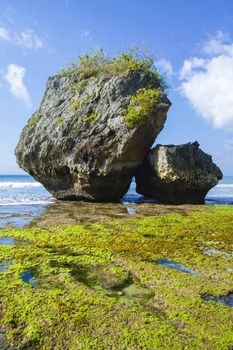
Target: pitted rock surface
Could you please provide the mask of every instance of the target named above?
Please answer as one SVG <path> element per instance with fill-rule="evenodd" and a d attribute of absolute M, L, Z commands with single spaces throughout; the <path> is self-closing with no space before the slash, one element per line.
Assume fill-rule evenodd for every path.
<path fill-rule="evenodd" d="M 30 174 L 58 199 L 98 201 L 115 201 L 121 198 L 127 191 L 136 169 L 142 162 L 151 146 L 164 125 L 170 102 L 162 91 L 161 98 L 155 111 L 141 123 L 133 128 L 129 128 L 124 119 L 124 113 L 130 103 L 130 97 L 136 94 L 140 88 L 159 88 L 158 84 L 151 74 L 140 71 L 131 71 L 127 77 L 115 76 L 106 79 L 91 78 L 83 84 L 84 88 L 80 89 L 81 84 L 79 76 L 75 73 L 69 76 L 58 74 L 48 79 L 45 95 L 38 110 L 37 110 L 24 128 L 15 151 L 17 161 L 20 167 Z"/>
<path fill-rule="evenodd" d="M 215 186 L 222 177 L 222 172 L 212 160 L 212 157 L 201 150 L 197 142 L 174 146 L 176 145 L 158 145 L 154 148 L 150 150 L 145 160 L 138 170 L 136 176 L 137 192 L 144 195 L 157 200 L 163 203 L 178 204 L 203 204 L 207 193 L 211 188 Z"/>

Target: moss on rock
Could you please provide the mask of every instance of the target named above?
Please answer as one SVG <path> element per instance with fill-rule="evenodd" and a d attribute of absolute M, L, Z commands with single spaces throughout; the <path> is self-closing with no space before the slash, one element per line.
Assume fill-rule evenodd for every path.
<path fill-rule="evenodd" d="M 81 120 L 81 123 L 84 123 L 89 122 L 93 124 L 96 122 L 97 117 L 97 113 L 98 112 L 94 111 L 86 117 Z"/>
<path fill-rule="evenodd" d="M 158 89 L 150 89 L 142 88 L 137 91 L 136 95 L 132 96 L 131 99 L 130 104 L 126 111 L 125 110 L 124 118 L 129 128 L 132 128 L 138 125 L 142 122 L 144 121 L 144 119 L 152 115 L 155 111 L 161 96 L 161 91 Z"/>
<path fill-rule="evenodd" d="M 35 125 L 42 117 L 42 115 L 38 114 L 35 115 L 28 121 L 28 125 L 31 126 Z"/>

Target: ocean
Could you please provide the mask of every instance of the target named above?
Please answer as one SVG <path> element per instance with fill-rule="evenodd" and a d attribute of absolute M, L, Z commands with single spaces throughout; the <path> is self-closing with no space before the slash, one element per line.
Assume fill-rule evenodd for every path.
<path fill-rule="evenodd" d="M 21 227 L 30 223 L 33 219 L 42 215 L 46 212 L 51 204 L 55 201 L 49 192 L 48 193 L 42 185 L 34 180 L 31 176 L 25 175 L 0 175 L 0 228 L 9 227 L 7 226 Z M 221 180 L 217 186 L 210 190 L 206 198 L 206 204 L 222 204 L 233 205 L 233 176 L 226 176 Z M 122 206 L 126 203 L 142 203 L 147 201 L 143 197 L 136 193 L 134 180 L 132 183 L 128 192 L 122 199 Z M 132 214 L 129 210 L 129 215 Z"/>
<path fill-rule="evenodd" d="M 42 185 L 34 180 L 31 176 L 25 175 L 0 175 L 0 228 L 10 226 L 21 227 L 29 224 L 34 217 L 37 217 L 43 214 L 47 207 L 53 200 L 52 196 L 46 191 Z"/>

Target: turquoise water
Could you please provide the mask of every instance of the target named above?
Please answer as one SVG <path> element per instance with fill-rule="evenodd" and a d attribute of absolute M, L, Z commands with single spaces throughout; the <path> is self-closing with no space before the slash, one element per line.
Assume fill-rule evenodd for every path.
<path fill-rule="evenodd" d="M 42 185 L 34 180 L 31 176 L 25 175 L 0 175 L 0 227 L 13 226 L 23 226 L 29 223 L 35 217 L 42 215 L 50 203 L 54 202 L 54 200 L 50 194 L 46 191 Z M 233 176 L 225 176 L 221 182 L 209 192 L 206 198 L 206 204 L 224 204 L 233 205 Z M 135 187 L 136 187 L 135 183 L 133 180 L 128 192 L 121 200 L 122 203 L 128 203 L 155 202 L 152 200 L 148 200 L 136 193 Z M 130 211 L 128 215 L 134 215 Z"/>

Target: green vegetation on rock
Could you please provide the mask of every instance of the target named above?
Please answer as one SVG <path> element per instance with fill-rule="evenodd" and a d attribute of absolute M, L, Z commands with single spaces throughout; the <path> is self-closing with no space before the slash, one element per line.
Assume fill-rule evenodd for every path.
<path fill-rule="evenodd" d="M 37 114 L 31 118 L 28 122 L 28 125 L 31 126 L 35 125 L 41 118 L 43 116 L 39 114 Z"/>
<path fill-rule="evenodd" d="M 124 120 L 125 120 L 129 128 L 132 128 L 140 124 L 144 119 L 153 114 L 155 111 L 161 96 L 161 91 L 158 89 L 150 89 L 142 88 L 137 91 L 136 95 L 131 97 L 130 105 L 129 106 L 125 112 L 124 116 Z"/>
<path fill-rule="evenodd" d="M 92 113 L 80 121 L 83 123 L 90 122 L 93 124 L 96 122 L 97 115 L 96 111 L 93 111 Z"/>
<path fill-rule="evenodd" d="M 72 102 L 70 109 L 71 112 L 73 112 L 80 108 L 80 101 L 78 100 L 76 100 Z"/>
<path fill-rule="evenodd" d="M 59 127 L 63 125 L 65 121 L 64 117 L 60 116 L 61 117 L 57 117 L 55 120 L 55 125 Z"/>
<path fill-rule="evenodd" d="M 74 112 L 80 108 L 84 106 L 88 105 L 88 102 L 89 104 L 91 98 L 91 94 L 88 94 L 86 95 L 81 98 L 77 99 L 73 101 L 70 108 L 70 112 Z"/>
<path fill-rule="evenodd" d="M 119 57 L 110 58 L 106 56 L 102 48 L 99 51 L 87 53 L 82 56 L 78 56 L 78 62 L 70 62 L 70 65 L 66 68 L 62 70 L 62 73 L 69 76 L 74 73 L 79 74 L 83 82 L 79 87 L 81 91 L 86 85 L 88 83 L 88 79 L 94 77 L 108 78 L 112 76 L 127 76 L 130 72 L 135 71 L 143 71 L 148 73 L 152 75 L 157 82 L 158 85 L 163 91 L 166 87 L 166 83 L 163 76 L 160 75 L 153 63 L 153 58 L 149 55 L 142 52 L 136 48 L 130 49 L 128 53 L 124 52 L 120 53 Z"/>
<path fill-rule="evenodd" d="M 87 79 L 83 79 L 78 82 L 75 86 L 75 91 L 81 94 L 84 90 L 88 84 L 90 80 L 89 78 L 85 78 Z"/>
<path fill-rule="evenodd" d="M 204 209 L 184 216 L 178 214 L 164 214 L 137 219 L 130 219 L 75 226 L 53 227 L 49 229 L 33 228 L 1 230 L 0 237 L 8 236 L 25 243 L 17 246 L 0 246 L 0 261 L 10 261 L 8 270 L 0 274 L 0 319 L 1 331 L 6 331 L 9 343 L 18 349 L 30 348 L 36 350 L 118 349 L 137 350 L 143 349 L 174 350 L 222 350 L 231 349 L 233 342 L 233 309 L 215 302 L 202 300 L 201 295 L 224 296 L 233 291 L 232 256 L 233 251 L 232 234 L 233 209 L 226 207 L 202 208 Z M 164 267 L 156 263 L 160 258 L 178 262 L 199 273 L 199 277 Z M 37 289 L 23 282 L 21 276 L 24 271 L 31 271 L 38 282 Z M 219 254 L 205 254 L 210 249 L 218 250 Z"/>

